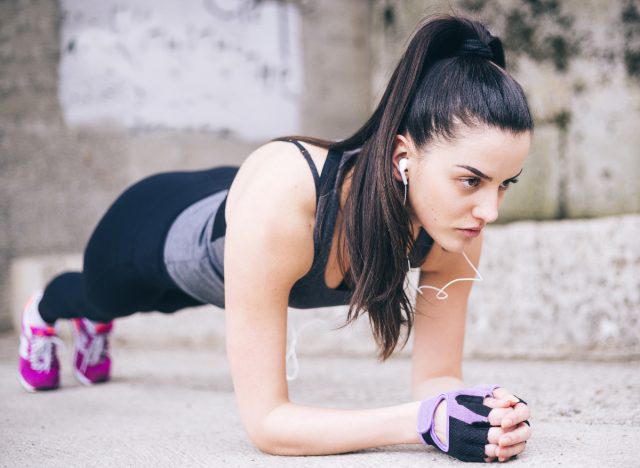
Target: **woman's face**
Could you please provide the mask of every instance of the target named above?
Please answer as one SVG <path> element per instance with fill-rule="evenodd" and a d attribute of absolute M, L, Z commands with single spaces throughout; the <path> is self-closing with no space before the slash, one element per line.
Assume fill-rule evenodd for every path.
<path fill-rule="evenodd" d="M 409 159 L 407 176 L 408 180 L 408 205 L 414 225 L 422 226 L 438 245 L 451 252 L 463 252 L 472 239 L 478 236 L 482 227 L 498 219 L 498 211 L 508 189 L 520 173 L 529 151 L 531 136 L 529 131 L 515 135 L 496 128 L 481 127 L 473 129 L 465 128 L 455 142 L 449 142 L 439 139 L 428 144 L 423 148 L 408 153 Z"/>

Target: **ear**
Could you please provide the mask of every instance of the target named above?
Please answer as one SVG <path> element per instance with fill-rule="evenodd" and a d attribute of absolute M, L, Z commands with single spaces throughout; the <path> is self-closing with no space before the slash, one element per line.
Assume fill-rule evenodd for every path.
<path fill-rule="evenodd" d="M 409 168 L 411 165 L 411 157 L 414 153 L 413 148 L 413 143 L 410 137 L 399 134 L 395 136 L 394 141 L 392 154 L 393 172 L 394 177 L 398 182 L 402 182 L 402 178 L 399 171 L 398 163 L 401 159 L 406 158 L 408 159 L 407 172 L 407 179 L 409 179 Z"/>

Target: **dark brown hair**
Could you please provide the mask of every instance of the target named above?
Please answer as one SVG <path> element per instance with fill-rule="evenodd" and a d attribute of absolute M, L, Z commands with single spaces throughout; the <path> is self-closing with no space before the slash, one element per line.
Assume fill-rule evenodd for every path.
<path fill-rule="evenodd" d="M 516 133 L 533 130 L 533 122 L 524 92 L 520 86 L 505 70 L 505 58 L 501 40 L 493 35 L 478 21 L 459 16 L 441 15 L 425 18 L 417 27 L 389 82 L 378 106 L 366 123 L 349 138 L 336 142 L 300 136 L 289 137 L 339 151 L 360 150 L 358 156 L 352 159 L 354 165 L 350 189 L 344 208 L 345 252 L 338 248 L 339 264 L 352 293 L 345 326 L 367 311 L 381 360 L 386 360 L 398 345 L 403 325 L 407 331 L 402 347 L 406 345 L 413 326 L 413 307 L 404 287 L 408 268 L 406 254 L 412 249 L 414 242 L 409 214 L 403 205 L 403 185 L 393 178 L 392 154 L 395 135 L 408 133 L 419 149 L 437 137 L 456 140 L 461 123 L 469 127 L 484 125 Z M 466 40 L 480 41 L 491 53 L 470 53 L 462 47 Z M 349 272 L 344 272 L 344 254 L 349 258 Z M 339 246 L 344 245 L 340 236 Z"/>

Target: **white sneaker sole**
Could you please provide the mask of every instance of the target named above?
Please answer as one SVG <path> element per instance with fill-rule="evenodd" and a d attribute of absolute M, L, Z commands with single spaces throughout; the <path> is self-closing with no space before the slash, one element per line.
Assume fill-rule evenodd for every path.
<path fill-rule="evenodd" d="M 75 367 L 75 359 L 74 357 L 74 361 L 72 364 L 74 367 L 74 372 L 73 372 L 75 377 L 82 385 L 87 386 L 89 387 L 94 385 L 94 383 L 86 377 L 76 368 Z"/>
<path fill-rule="evenodd" d="M 47 391 L 54 390 L 58 389 L 60 385 L 59 385 L 55 387 L 50 387 L 39 389 L 34 387 L 26 381 L 20 373 L 18 373 L 18 379 L 21 385 L 27 392 L 32 393 L 46 392 Z"/>
<path fill-rule="evenodd" d="M 31 393 L 35 393 L 37 392 L 36 388 L 30 385 L 30 384 L 26 382 L 20 373 L 18 373 L 18 378 L 21 385 L 27 392 Z"/>

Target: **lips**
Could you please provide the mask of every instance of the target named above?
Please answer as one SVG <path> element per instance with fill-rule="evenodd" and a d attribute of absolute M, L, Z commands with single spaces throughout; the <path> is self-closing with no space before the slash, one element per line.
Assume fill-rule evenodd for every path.
<path fill-rule="evenodd" d="M 477 237 L 480 233 L 482 231 L 482 227 L 476 227 L 474 228 L 462 228 L 458 229 L 459 231 L 467 237 Z"/>
<path fill-rule="evenodd" d="M 484 225 L 480 225 L 482 226 L 468 227 L 463 228 L 459 228 L 457 229 L 468 231 L 481 231 L 484 227 Z"/>

